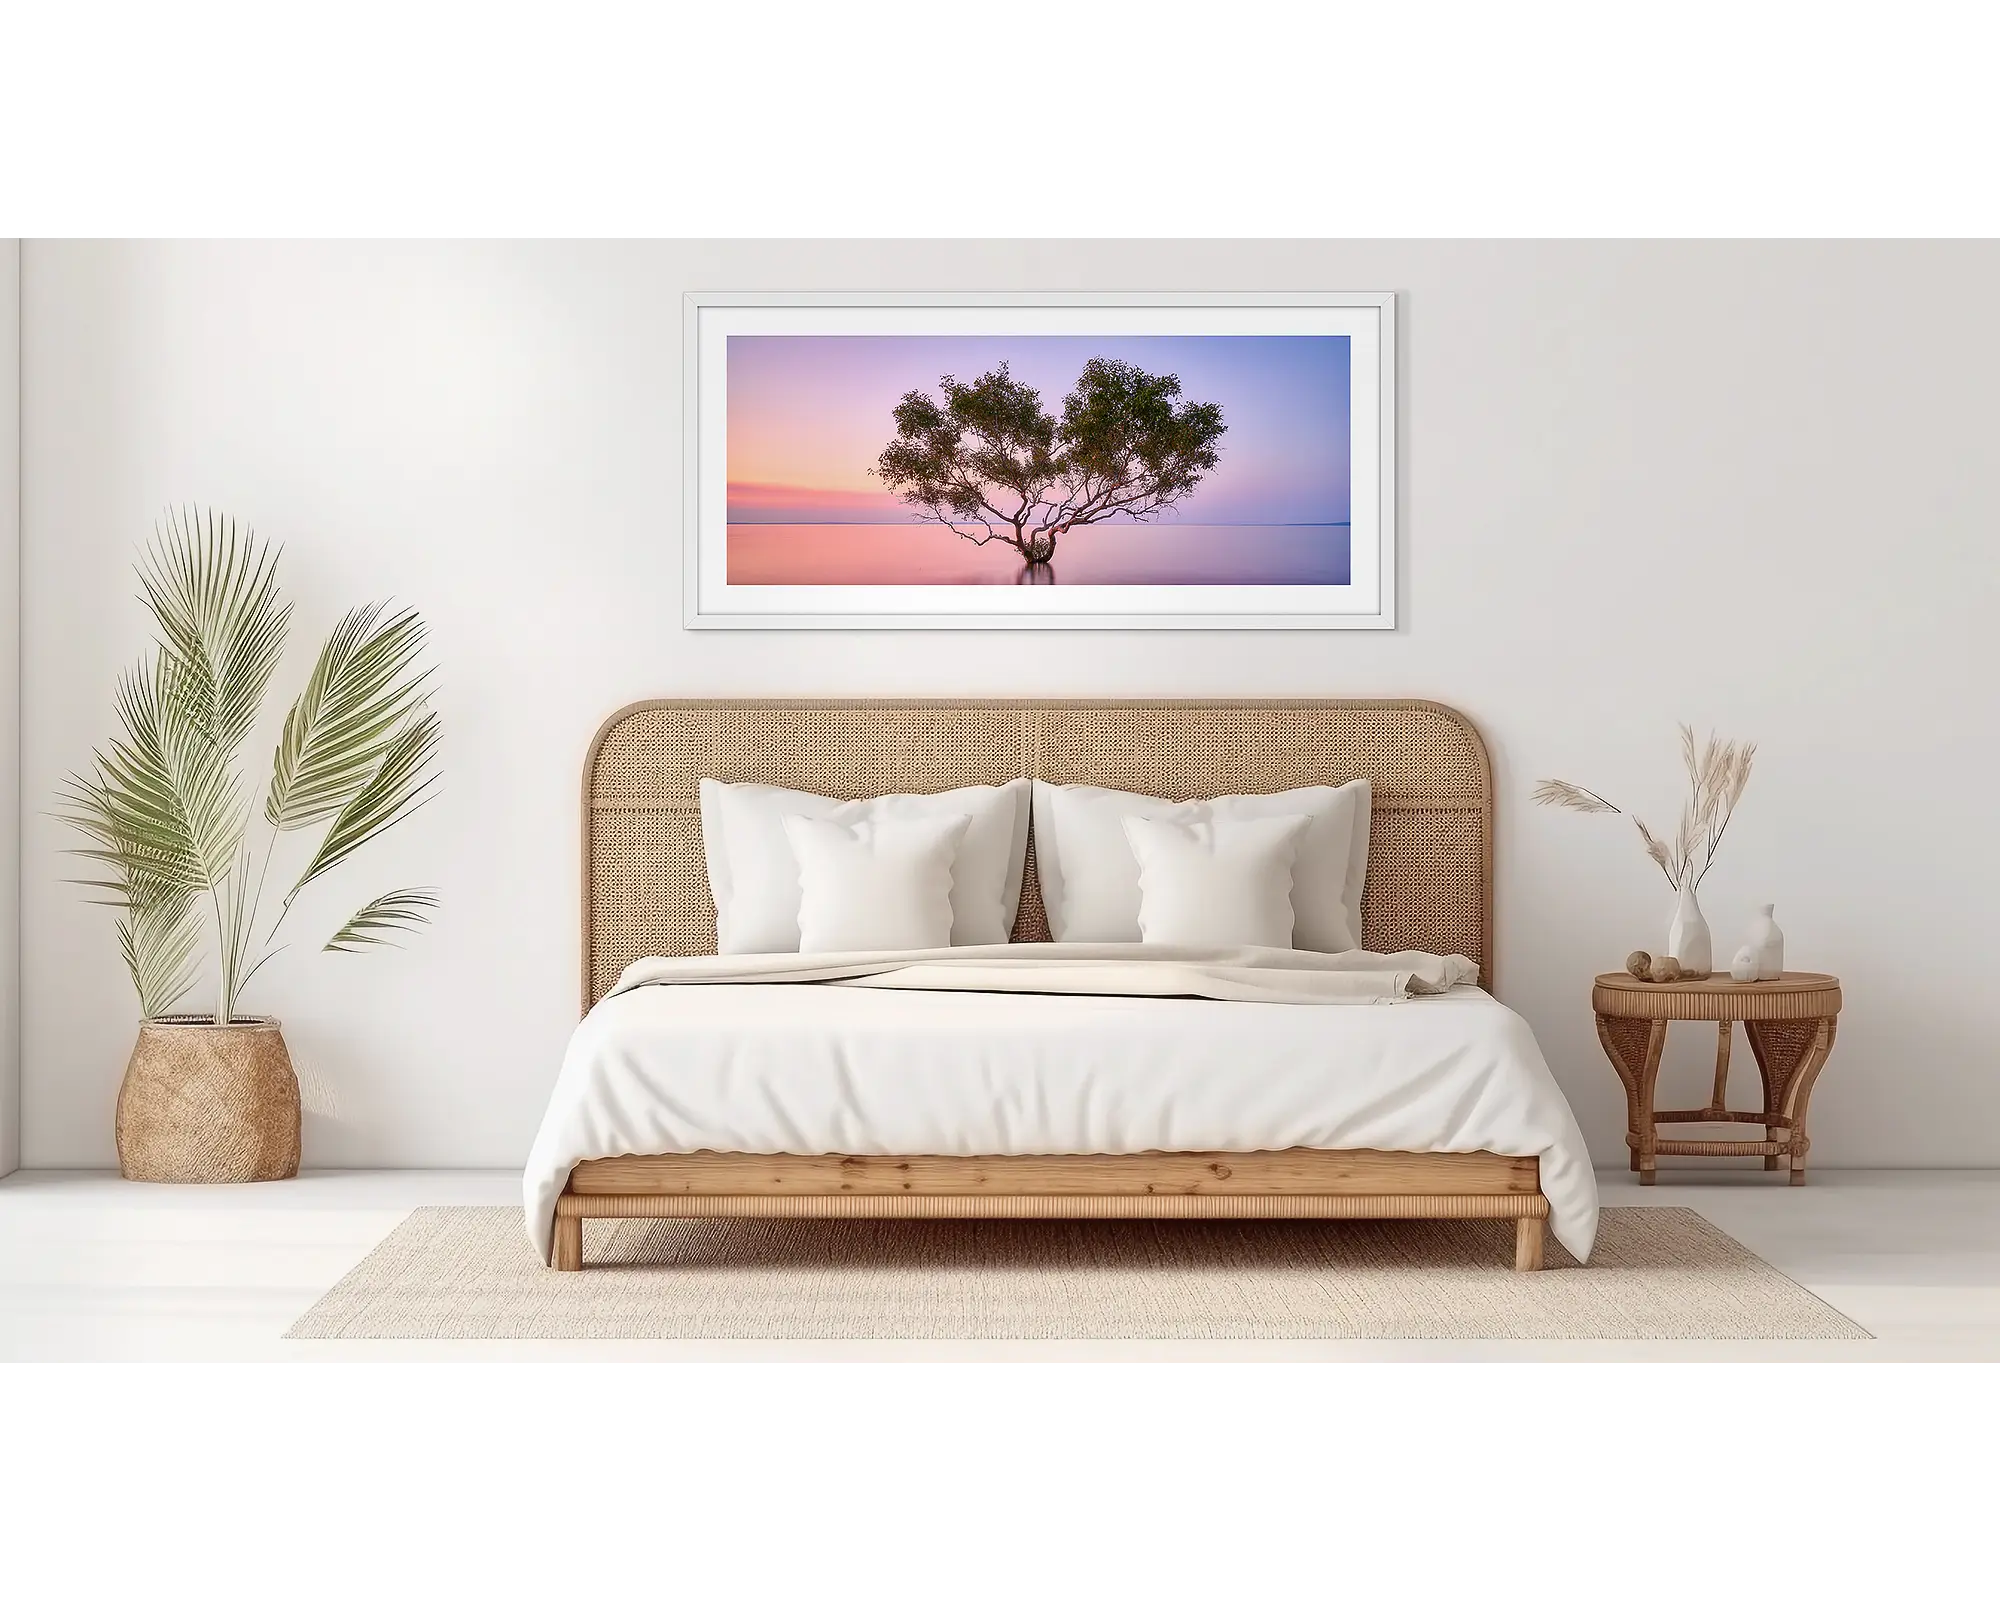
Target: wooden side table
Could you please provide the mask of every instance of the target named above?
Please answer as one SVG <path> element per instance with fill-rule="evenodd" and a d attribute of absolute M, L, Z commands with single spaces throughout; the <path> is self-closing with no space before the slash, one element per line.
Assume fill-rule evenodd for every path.
<path fill-rule="evenodd" d="M 1788 1164 L 1792 1186 L 1804 1184 L 1809 1141 L 1804 1126 L 1811 1089 L 1833 1046 L 1842 998 L 1838 980 L 1832 975 L 1788 972 L 1780 979 L 1742 985 L 1724 977 L 1669 984 L 1649 984 L 1622 972 L 1597 976 L 1592 997 L 1600 1042 L 1627 1089 L 1630 1163 L 1643 1185 L 1654 1184 L 1657 1155 L 1724 1156 L 1762 1155 L 1767 1172 Z M 1710 1105 L 1700 1110 L 1655 1111 L 1654 1091 L 1669 1022 L 1710 1021 L 1719 1026 L 1715 1076 Z M 1725 1102 L 1733 1026 L 1741 1021 L 1761 1073 L 1765 1100 L 1762 1111 L 1729 1111 Z M 1661 1124 L 1762 1124 L 1764 1139 L 1679 1140 L 1659 1138 Z"/>

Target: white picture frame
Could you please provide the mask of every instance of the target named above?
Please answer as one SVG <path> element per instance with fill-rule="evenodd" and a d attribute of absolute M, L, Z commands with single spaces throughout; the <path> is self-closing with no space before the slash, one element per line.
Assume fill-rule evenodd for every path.
<path fill-rule="evenodd" d="M 1397 615 L 1396 295 L 1392 292 L 1125 293 L 809 292 L 687 292 L 684 313 L 684 623 L 692 629 L 1393 629 Z M 727 339 L 734 334 L 1099 334 L 1336 333 L 1350 337 L 1350 581 L 1345 584 L 1088 584 L 1048 587 L 967 584 L 782 586 L 728 583 Z"/>

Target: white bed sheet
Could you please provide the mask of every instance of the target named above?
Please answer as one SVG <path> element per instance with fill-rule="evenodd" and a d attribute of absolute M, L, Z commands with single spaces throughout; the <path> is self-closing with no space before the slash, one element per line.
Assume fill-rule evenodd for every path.
<path fill-rule="evenodd" d="M 577 1027 L 526 1168 L 523 1193 L 529 1238 L 548 1259 L 555 1202 L 575 1162 L 620 1155 L 700 1152 L 985 1155 L 1277 1150 L 1291 1148 L 1475 1151 L 1537 1157 L 1555 1235 L 1579 1260 L 1588 1258 L 1596 1229 L 1597 1191 L 1583 1138 L 1525 1020 L 1475 987 L 1387 1005 L 1295 1005 L 1113 995 L 994 993 L 758 983 L 644 986 L 608 997 Z"/>

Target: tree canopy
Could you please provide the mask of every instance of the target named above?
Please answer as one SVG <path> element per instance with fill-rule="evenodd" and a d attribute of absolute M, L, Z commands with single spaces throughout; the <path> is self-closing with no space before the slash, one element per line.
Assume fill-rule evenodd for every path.
<path fill-rule="evenodd" d="M 895 407 L 896 438 L 882 451 L 874 472 L 909 506 L 977 544 L 1008 542 L 1030 563 L 1047 563 L 1069 528 L 1121 518 L 1145 522 L 1183 501 L 1219 462 L 1218 442 L 1226 430 L 1219 404 L 1181 400 L 1181 382 L 1174 374 L 1153 375 L 1128 362 L 1092 357 L 1063 403 L 1060 420 L 1048 413 L 1037 390 L 1012 378 L 1006 362 L 967 384 L 948 374 L 940 380 L 941 399 L 913 389 Z"/>

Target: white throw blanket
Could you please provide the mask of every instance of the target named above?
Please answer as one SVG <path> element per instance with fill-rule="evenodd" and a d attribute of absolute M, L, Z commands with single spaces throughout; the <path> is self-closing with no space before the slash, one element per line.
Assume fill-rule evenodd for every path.
<path fill-rule="evenodd" d="M 1301 1004 L 1376 1004 L 1444 992 L 1455 985 L 1476 983 L 1478 966 L 1464 957 L 1405 952 L 1389 955 L 1356 950 L 1338 954 L 1244 946 L 1202 947 L 1129 944 L 1047 944 L 954 947 L 919 951 L 823 954 L 789 953 L 642 959 L 628 968 L 605 998 L 651 985 L 815 983 L 877 988 L 1178 997 Z"/>
<path fill-rule="evenodd" d="M 637 961 L 576 1029 L 523 1176 L 526 1225 L 537 1250 L 548 1259 L 555 1202 L 576 1162 L 621 1155 L 733 1151 L 764 1154 L 937 1155 L 1123 1154 L 1159 1150 L 1388 1149 L 1535 1155 L 1557 1238 L 1584 1259 L 1595 1233 L 1596 1188 L 1581 1134 L 1524 1021 L 1474 987 L 1475 964 L 1458 957 L 1231 948 L 1039 944 L 829 956 L 794 953 Z"/>

